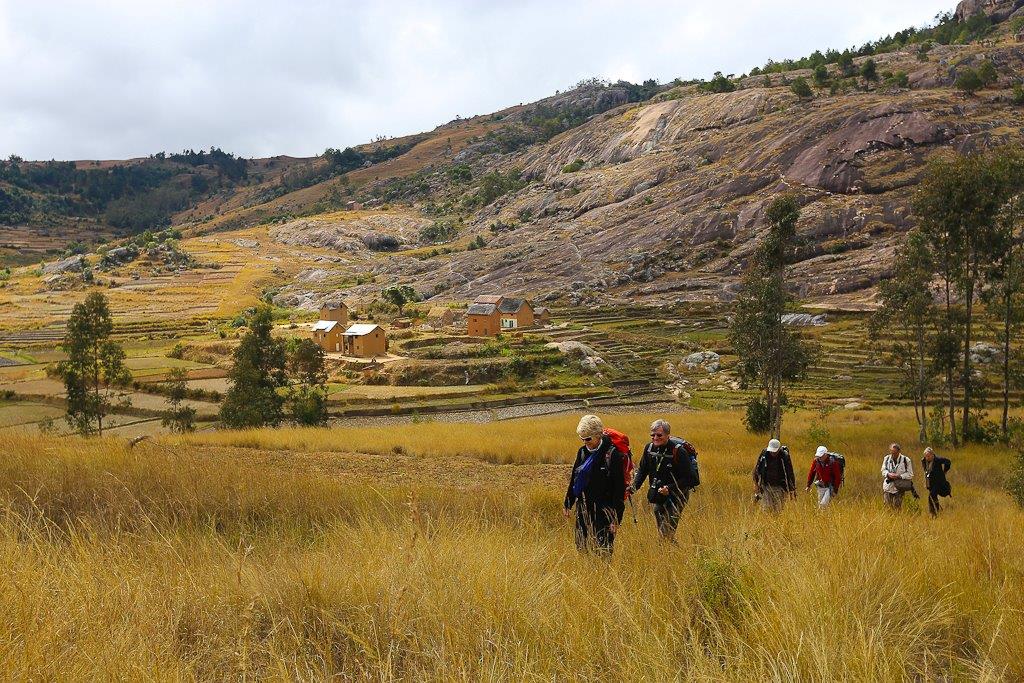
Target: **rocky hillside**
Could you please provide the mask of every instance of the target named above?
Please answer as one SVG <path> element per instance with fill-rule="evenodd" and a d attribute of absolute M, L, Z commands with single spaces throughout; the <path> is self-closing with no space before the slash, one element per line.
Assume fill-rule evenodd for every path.
<path fill-rule="evenodd" d="M 587 83 L 543 101 L 453 122 L 421 135 L 375 143 L 313 159 L 251 162 L 258 171 L 250 180 L 200 198 L 173 218 L 186 235 L 203 236 L 268 224 L 270 238 L 283 246 L 328 248 L 340 254 L 334 266 L 355 276 L 347 294 L 357 300 L 377 297 L 382 283 L 409 282 L 428 300 L 463 300 L 481 293 L 509 292 L 559 304 L 627 301 L 728 300 L 762 228 L 762 207 L 780 192 L 795 192 L 803 208 L 798 231 L 804 242 L 793 276 L 803 299 L 850 307 L 871 306 L 875 285 L 891 266 L 891 254 L 913 222 L 910 200 L 928 157 L 944 150 L 967 150 L 1020 141 L 1024 115 L 1018 83 L 1024 71 L 1023 0 L 964 0 L 943 26 L 950 44 L 921 39 L 841 65 L 829 62 L 823 75 L 810 69 L 772 70 L 712 84 L 679 81 L 669 84 Z M 309 282 L 289 281 L 275 288 L 282 304 L 317 300 Z M 984 87 L 971 95 L 955 85 L 966 71 L 990 70 Z M 348 218 L 342 209 L 355 200 L 368 210 Z M 810 97 L 791 85 L 800 78 L 812 85 Z M 878 77 L 860 75 L 871 59 Z"/>

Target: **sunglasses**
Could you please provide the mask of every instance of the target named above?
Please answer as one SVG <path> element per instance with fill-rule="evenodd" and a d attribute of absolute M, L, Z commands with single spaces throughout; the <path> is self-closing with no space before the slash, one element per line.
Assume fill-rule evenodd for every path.
<path fill-rule="evenodd" d="M 653 438 L 661 438 L 667 436 L 663 433 L 652 432 L 650 435 Z"/>
<path fill-rule="evenodd" d="M 595 439 L 595 437 L 591 436 L 587 436 L 589 437 L 581 437 L 581 439 L 583 442 L 587 442 L 591 441 Z"/>

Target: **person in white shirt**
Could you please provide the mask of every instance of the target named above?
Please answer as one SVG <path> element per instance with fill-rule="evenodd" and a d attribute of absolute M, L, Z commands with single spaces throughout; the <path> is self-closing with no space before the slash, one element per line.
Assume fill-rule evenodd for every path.
<path fill-rule="evenodd" d="M 891 443 L 889 452 L 883 459 L 881 471 L 883 479 L 882 486 L 884 503 L 894 510 L 899 510 L 902 505 L 904 495 L 908 490 L 917 498 L 917 494 L 913 486 L 913 471 L 911 459 L 902 453 L 900 445 L 896 443 Z"/>

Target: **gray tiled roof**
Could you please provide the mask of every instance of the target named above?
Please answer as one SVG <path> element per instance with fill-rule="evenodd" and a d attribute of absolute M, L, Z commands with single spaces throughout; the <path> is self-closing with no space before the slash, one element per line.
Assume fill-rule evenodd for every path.
<path fill-rule="evenodd" d="M 508 298 L 501 302 L 499 309 L 502 313 L 515 313 L 520 310 L 524 303 L 524 299 Z"/>
<path fill-rule="evenodd" d="M 467 314 L 474 315 L 492 315 L 498 308 L 493 304 L 471 304 L 467 310 Z"/>

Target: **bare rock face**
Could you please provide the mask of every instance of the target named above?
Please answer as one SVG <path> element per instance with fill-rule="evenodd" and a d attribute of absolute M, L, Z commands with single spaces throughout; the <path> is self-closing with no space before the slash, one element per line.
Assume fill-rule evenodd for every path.
<path fill-rule="evenodd" d="M 386 251 L 394 250 L 405 244 L 416 244 L 420 229 L 428 224 L 427 220 L 413 216 L 395 213 L 381 213 L 355 218 L 302 219 L 289 222 L 272 229 L 269 234 L 273 240 L 284 244 L 327 248 L 342 252 L 357 252 L 372 249 Z"/>
<path fill-rule="evenodd" d="M 955 16 L 958 21 L 963 21 L 980 12 L 985 14 L 997 21 L 1002 21 L 1009 17 L 1016 10 L 1024 5 L 1024 1 L 1020 0 L 961 0 L 955 11 Z"/>
<path fill-rule="evenodd" d="M 82 272 L 85 261 L 83 257 L 79 255 L 75 255 L 67 258 L 46 264 L 41 271 L 45 275 L 56 275 L 71 272 Z"/>
<path fill-rule="evenodd" d="M 822 138 L 799 155 L 786 172 L 787 179 L 833 192 L 846 193 L 860 191 L 863 175 L 859 167 L 859 160 L 866 155 L 880 151 L 940 143 L 954 136 L 951 129 L 933 122 L 923 113 L 914 111 L 890 112 L 883 110 L 852 117 L 832 133 Z"/>

